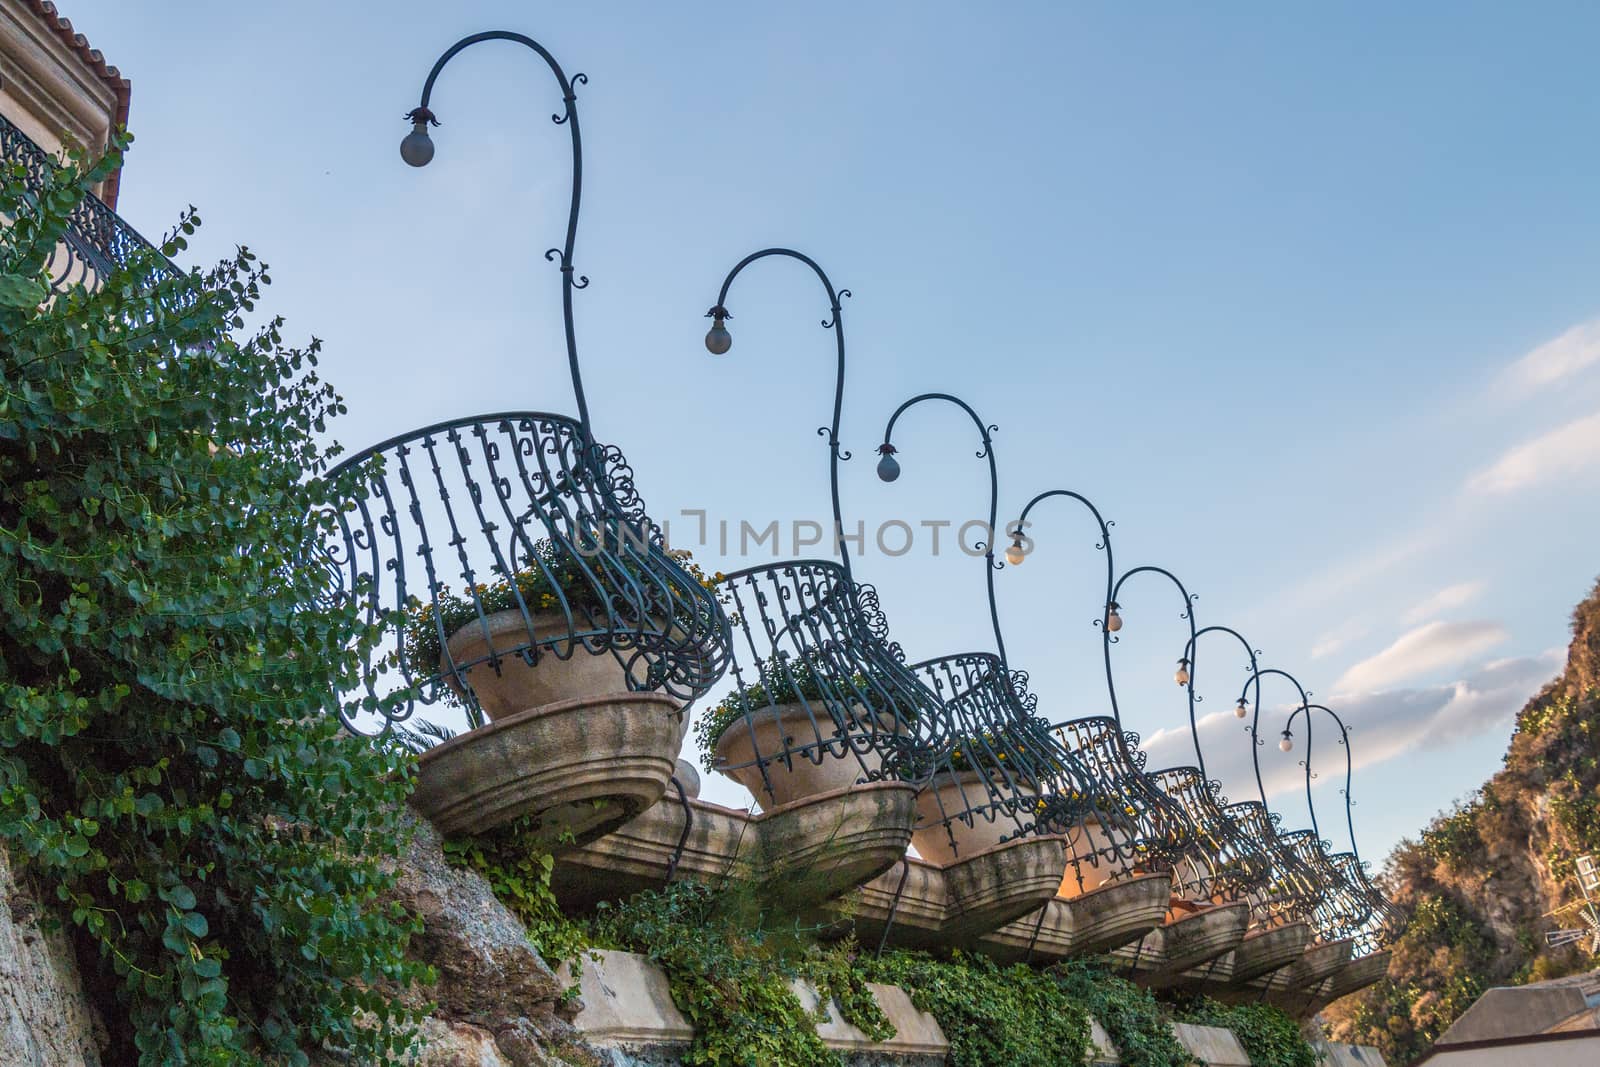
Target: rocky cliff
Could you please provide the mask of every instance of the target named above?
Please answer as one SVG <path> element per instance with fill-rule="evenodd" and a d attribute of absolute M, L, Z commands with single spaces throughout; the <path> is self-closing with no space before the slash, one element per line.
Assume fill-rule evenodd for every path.
<path fill-rule="evenodd" d="M 1579 895 L 1571 873 L 1574 858 L 1585 853 L 1600 855 L 1600 587 L 1573 612 L 1573 636 L 1564 673 L 1521 710 L 1501 769 L 1473 794 L 1433 820 L 1416 839 L 1403 841 L 1389 858 L 1383 875 L 1393 898 L 1415 912 L 1409 929 L 1395 946 L 1388 979 L 1330 1008 L 1328 1017 L 1336 1038 L 1378 1044 L 1393 1063 L 1404 1064 L 1418 1057 L 1486 988 L 1561 976 L 1593 966 L 1581 947 L 1548 948 L 1543 935 L 1551 928 L 1582 925 L 1569 909 Z"/>

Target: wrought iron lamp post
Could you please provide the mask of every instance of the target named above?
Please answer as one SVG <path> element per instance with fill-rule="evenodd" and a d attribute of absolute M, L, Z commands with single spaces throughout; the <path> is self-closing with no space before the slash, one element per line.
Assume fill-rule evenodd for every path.
<path fill-rule="evenodd" d="M 1166 580 L 1176 589 L 1183 606 L 1179 617 L 1188 623 L 1189 635 L 1173 681 L 1184 690 L 1196 765 L 1176 766 L 1152 773 L 1151 777 L 1166 793 L 1180 802 L 1201 836 L 1178 870 L 1179 889 L 1186 899 L 1219 901 L 1245 899 L 1257 904 L 1270 882 L 1273 864 L 1262 842 L 1235 821 L 1219 783 L 1209 778 L 1197 724 L 1195 683 L 1199 636 L 1213 632 L 1228 632 L 1247 645 L 1254 666 L 1254 650 L 1236 632 L 1221 626 L 1198 629 L 1193 605 L 1197 599 L 1171 571 L 1151 564 L 1129 569 L 1112 584 L 1109 600 L 1114 603 L 1122 601 L 1124 585 L 1136 576 L 1149 575 Z M 1113 637 L 1105 632 L 1102 639 L 1108 651 Z"/>
<path fill-rule="evenodd" d="M 1104 677 L 1111 715 L 1056 722 L 1050 728 L 1067 749 L 1080 755 L 1098 780 L 1114 782 L 1139 814 L 1145 857 L 1138 869 L 1175 869 L 1199 843 L 1202 829 L 1196 825 L 1185 805 L 1171 794 L 1146 769 L 1146 754 L 1139 749 L 1139 735 L 1126 731 L 1122 723 L 1110 648 L 1124 624 L 1115 595 L 1116 573 L 1110 532 L 1115 520 L 1107 520 L 1089 498 L 1073 490 L 1053 489 L 1036 494 L 1027 502 L 1012 525 L 1013 543 L 1007 554 L 1025 560 L 1028 554 L 1022 547 L 1030 513 L 1046 500 L 1065 499 L 1081 505 L 1093 518 L 1099 537 L 1093 548 L 1105 554 L 1105 605 L 1093 624 L 1101 630 Z"/>
<path fill-rule="evenodd" d="M 1311 712 L 1319 711 L 1330 717 L 1339 730 L 1338 744 L 1344 749 L 1346 760 L 1346 780 L 1340 791 L 1345 800 L 1347 829 L 1351 846 L 1350 852 L 1337 854 L 1330 857 L 1349 883 L 1362 891 L 1374 912 L 1352 932 L 1362 952 L 1374 951 L 1398 934 L 1404 922 L 1404 914 L 1371 882 L 1359 853 L 1359 847 L 1353 825 L 1353 752 L 1350 743 L 1348 726 L 1334 710 L 1320 703 L 1309 703 L 1293 709 L 1282 733 L 1284 752 L 1293 749 L 1293 723 L 1304 712 L 1306 721 L 1306 750 L 1302 762 L 1305 768 L 1306 792 L 1314 830 L 1319 832 L 1312 797 L 1312 781 L 1316 777 L 1311 765 L 1312 743 Z"/>
<path fill-rule="evenodd" d="M 1222 809 L 1238 833 L 1243 835 L 1264 865 L 1264 880 L 1251 888 L 1248 894 L 1255 920 L 1267 926 L 1308 917 L 1322 896 L 1316 878 L 1278 838 L 1279 817 L 1262 802 L 1251 800 L 1224 804 Z M 1244 651 L 1248 662 L 1246 668 L 1255 690 L 1252 696 L 1259 697 L 1259 650 L 1238 631 L 1225 625 L 1213 624 L 1194 631 L 1186 643 L 1182 662 L 1194 663 L 1200 638 L 1213 634 L 1231 637 Z M 1234 716 L 1241 719 L 1250 715 L 1250 699 L 1241 694 L 1233 708 Z M 1190 678 L 1181 683 L 1193 692 L 1196 672 L 1190 671 Z M 1197 758 L 1202 758 L 1197 741 Z M 1193 701 L 1201 699 L 1196 692 Z"/>
<path fill-rule="evenodd" d="M 357 597 L 373 623 L 390 628 L 391 640 L 367 666 L 365 688 L 341 713 L 348 726 L 377 711 L 384 731 L 407 721 L 420 706 L 459 704 L 470 727 L 483 724 L 481 690 L 512 672 L 560 662 L 589 665 L 596 656 L 616 664 L 619 689 L 664 691 L 682 703 L 702 696 L 726 670 L 728 623 L 716 598 L 670 556 L 633 485 L 631 471 L 619 449 L 595 442 L 581 377 L 572 296 L 588 282 L 572 268 L 581 200 L 582 152 L 574 87 L 588 81 L 582 74 L 569 78 L 544 46 L 519 32 L 492 31 L 465 36 L 442 54 L 427 75 L 402 154 L 407 163 L 420 166 L 433 157 L 428 127 L 437 123 L 430 106 L 436 79 L 450 60 L 472 45 L 496 40 L 519 44 L 543 59 L 556 79 L 564 107 L 551 118 L 571 131 L 572 186 L 563 245 L 545 254 L 560 267 L 566 357 L 579 416 L 523 410 L 452 419 L 394 437 L 348 458 L 328 476 L 358 468 L 362 491 L 333 517 L 336 530 L 324 559 L 337 595 Z"/>
<path fill-rule="evenodd" d="M 470 46 L 489 41 L 508 41 L 524 46 L 545 62 L 556 79 L 562 94 L 563 110 L 552 115 L 552 121 L 569 129 L 572 149 L 571 190 L 565 238 L 562 247 L 549 249 L 545 254 L 547 260 L 558 261 L 562 280 L 563 317 L 569 370 L 584 437 L 592 442 L 590 418 L 582 382 L 573 316 L 573 292 L 589 285 L 587 276 L 575 276 L 573 261 L 581 201 L 583 164 L 581 136 L 577 112 L 575 86 L 588 83 L 587 75 L 579 73 L 569 78 L 551 53 L 531 37 L 512 31 L 497 30 L 472 34 L 456 42 L 439 57 L 426 77 L 418 106 L 405 116 L 413 128 L 401 143 L 401 154 L 406 163 L 415 167 L 426 166 L 434 158 L 434 148 L 428 128 L 441 125 L 430 105 L 435 82 L 446 65 L 457 55 Z"/>
<path fill-rule="evenodd" d="M 996 735 L 1022 751 L 987 754 L 997 765 L 1008 755 L 1014 766 L 1027 765 L 1025 798 L 1004 795 L 1014 783 L 988 781 L 988 798 L 960 798 L 968 811 L 942 812 L 948 826 L 977 814 L 992 819 L 1005 812 L 1017 823 L 1017 832 L 1066 833 L 1072 848 L 1069 877 L 1082 891 L 1109 877 L 1166 868 L 1195 833 L 1176 805 L 1143 774 L 1140 759 L 1112 720 L 1101 718 L 1051 725 L 1036 714 L 1037 697 L 1026 693 L 1027 675 L 1010 668 L 997 606 L 994 575 L 1003 565 L 995 560 L 993 542 L 998 536 L 998 481 L 992 424 L 986 423 L 964 400 L 946 393 L 927 393 L 911 398 L 897 408 L 886 424 L 879 477 L 891 482 L 901 475 L 892 434 L 900 416 L 919 403 L 941 401 L 961 409 L 978 430 L 981 446 L 975 455 L 987 461 L 990 487 L 987 538 L 982 546 L 985 590 L 997 654 L 969 653 L 925 661 L 914 667 L 932 680 L 950 707 L 982 707 L 1005 731 Z M 1019 525 L 1006 555 L 1013 563 L 1024 554 Z M 1031 814 L 1021 799 L 1034 803 Z"/>
<path fill-rule="evenodd" d="M 1352 938 L 1372 914 L 1372 904 L 1367 898 L 1364 886 L 1351 884 L 1348 875 L 1330 855 L 1329 844 L 1321 838 L 1310 789 L 1313 774 L 1307 765 L 1307 799 L 1313 829 L 1278 834 L 1278 839 L 1285 844 L 1318 881 L 1323 892 L 1308 918 L 1326 940 Z M 1253 767 L 1262 803 L 1266 806 L 1266 796 L 1259 761 L 1259 723 L 1261 708 L 1261 681 L 1274 675 L 1292 684 L 1299 697 L 1296 711 L 1309 707 L 1311 694 L 1290 672 L 1275 668 L 1256 669 L 1246 683 L 1245 692 L 1255 692 L 1255 713 L 1249 730 Z M 1282 740 L 1293 746 L 1286 730 Z"/>
<path fill-rule="evenodd" d="M 940 695 L 950 723 L 926 807 L 928 821 L 941 824 L 944 840 L 930 827 L 917 839 L 918 849 L 946 860 L 963 858 L 963 845 L 970 850 L 1035 832 L 1042 826 L 1064 821 L 1064 803 L 1081 813 L 1085 805 L 1081 798 L 1092 796 L 1092 779 L 1075 757 L 1055 743 L 1016 691 L 1026 682 L 1009 671 L 995 600 L 994 574 L 1002 565 L 995 560 L 993 544 L 998 510 L 998 475 L 992 437 L 997 427 L 984 421 L 965 400 L 943 392 L 919 394 L 905 401 L 892 413 L 885 428 L 877 473 L 881 481 L 894 482 L 901 474 L 892 438 L 901 415 L 920 404 L 937 402 L 952 405 L 966 415 L 977 430 L 981 446 L 975 456 L 986 461 L 989 481 L 987 536 L 972 547 L 982 553 L 990 620 L 998 654 L 971 652 L 938 657 L 913 664 L 910 669 Z"/>
<path fill-rule="evenodd" d="M 786 799 L 797 771 L 810 767 L 809 778 L 925 781 L 929 772 L 926 738 L 940 729 L 944 714 L 937 698 L 906 670 L 900 650 L 892 642 L 874 590 L 855 581 L 843 532 L 838 465 L 851 457 L 838 440 L 845 386 L 846 350 L 841 300 L 851 293 L 836 288 L 815 259 L 792 249 L 774 246 L 745 256 L 728 273 L 708 314 L 714 323 L 706 336 L 706 350 L 719 357 L 732 349 L 727 300 L 735 279 L 751 264 L 774 257 L 801 262 L 816 275 L 828 299 L 829 315 L 821 324 L 835 334 L 835 375 L 830 422 L 817 432 L 828 441 L 833 546 L 840 560 L 793 560 L 748 568 L 726 575 L 719 587 L 729 599 L 740 628 L 733 659 L 734 690 L 720 711 L 728 721 L 715 741 L 715 766 L 769 803 Z"/>

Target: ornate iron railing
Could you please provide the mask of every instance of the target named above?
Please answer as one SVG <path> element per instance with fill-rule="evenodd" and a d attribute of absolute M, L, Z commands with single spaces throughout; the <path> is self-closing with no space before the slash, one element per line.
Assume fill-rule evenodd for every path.
<path fill-rule="evenodd" d="M 734 688 L 709 714 L 714 768 L 748 787 L 765 805 L 786 802 L 790 795 L 774 781 L 777 769 L 792 773 L 800 763 L 819 769 L 824 782 L 841 785 L 867 781 L 925 780 L 928 772 L 917 753 L 924 750 L 943 720 L 938 703 L 904 667 L 899 647 L 888 641 L 888 628 L 872 587 L 855 584 L 839 564 L 822 560 L 795 560 L 747 569 L 725 576 L 716 588 L 726 599 L 735 628 L 730 657 Z"/>
<path fill-rule="evenodd" d="M 1405 911 L 1389 900 L 1371 880 L 1363 863 L 1354 852 L 1333 854 L 1330 859 L 1348 886 L 1371 907 L 1370 914 L 1349 934 L 1356 941 L 1357 953 L 1363 955 L 1382 949 L 1392 942 L 1404 928 L 1406 921 Z"/>
<path fill-rule="evenodd" d="M 1261 844 L 1261 853 L 1270 865 L 1269 881 L 1250 897 L 1254 921 L 1267 925 L 1296 921 L 1310 921 L 1321 901 L 1324 891 L 1317 877 L 1281 839 L 1280 818 L 1256 800 L 1230 804 L 1225 810 L 1236 825 Z"/>
<path fill-rule="evenodd" d="M 1126 849 L 1114 849 L 1103 858 L 1115 867 L 1112 876 L 1170 869 L 1196 844 L 1197 831 L 1180 804 L 1160 788 L 1146 772 L 1147 754 L 1139 748 L 1139 735 L 1121 729 L 1117 720 L 1109 716 L 1095 716 L 1050 725 L 1050 730 L 1065 750 L 1073 754 L 1088 770 L 1096 789 L 1122 802 L 1121 811 L 1113 810 L 1131 825 Z"/>
<path fill-rule="evenodd" d="M 590 684 L 621 690 L 660 690 L 686 702 L 705 694 L 727 667 L 728 623 L 714 594 L 663 550 L 660 532 L 647 517 L 620 451 L 599 444 L 586 449 L 580 423 L 566 416 L 537 412 L 508 412 L 447 421 L 390 439 L 346 460 L 329 475 L 360 468 L 364 493 L 345 503 L 325 558 L 336 594 L 358 598 L 369 624 L 387 628 L 389 638 L 368 660 L 364 692 L 351 694 L 342 713 L 347 726 L 372 731 L 408 721 L 419 708 L 457 704 L 473 726 L 486 712 L 484 694 L 508 674 L 564 663 L 610 673 L 590 674 Z"/>
<path fill-rule="evenodd" d="M 995 824 L 1003 841 L 1044 830 L 1046 825 L 1065 825 L 1086 812 L 1091 784 L 1087 771 L 1050 739 L 1045 724 L 1024 710 L 1014 698 L 1010 674 L 997 656 L 985 653 L 967 653 L 922 661 L 911 666 L 913 673 L 938 696 L 946 712 L 947 729 L 936 766 L 932 793 L 940 820 L 948 826 L 960 822 L 970 826 L 983 822 Z M 1073 794 L 1081 796 L 1070 813 L 1059 810 L 1066 797 Z"/>
<path fill-rule="evenodd" d="M 1354 937 L 1373 912 L 1373 905 L 1357 887 L 1350 885 L 1330 855 L 1328 843 L 1319 839 L 1313 831 L 1303 830 L 1279 835 L 1279 839 L 1291 849 L 1296 857 L 1316 878 L 1321 894 L 1308 919 L 1323 939 L 1328 941 Z"/>
<path fill-rule="evenodd" d="M 1245 899 L 1266 889 L 1270 882 L 1272 864 L 1260 846 L 1227 813 L 1228 802 L 1218 781 L 1206 779 L 1198 768 L 1184 766 L 1152 772 L 1151 779 L 1168 796 L 1181 805 L 1196 829 L 1196 843 L 1173 868 L 1180 896 L 1189 900 L 1222 902 Z"/>
<path fill-rule="evenodd" d="M 978 755 L 975 768 L 965 759 L 960 766 L 979 772 L 982 789 L 958 793 L 966 809 L 945 811 L 946 820 L 1009 819 L 1015 826 L 1010 838 L 1030 832 L 1065 836 L 1072 879 L 1082 888 L 1089 872 L 1109 868 L 1103 881 L 1167 868 L 1192 834 L 1159 791 L 1147 789 L 1126 768 L 1135 766 L 1133 754 L 1109 741 L 1113 752 L 1102 751 L 1081 731 L 1056 731 L 1037 712 L 1037 697 L 1029 692 L 1026 672 L 1010 671 L 996 655 L 969 653 L 925 661 L 914 666 L 960 722 L 959 734 Z M 1118 761 L 1127 765 L 1121 774 L 1103 773 Z M 939 773 L 960 780 L 955 768 L 946 766 Z"/>
<path fill-rule="evenodd" d="M 76 284 L 92 287 L 129 261 L 136 253 L 154 251 L 156 247 L 130 226 L 114 211 L 95 196 L 87 194 L 70 215 L 66 231 L 47 265 L 54 292 L 62 292 Z M 0 155 L 8 166 L 22 168 L 27 186 L 36 193 L 47 187 L 52 176 L 61 166 L 60 162 L 4 117 L 0 115 Z"/>

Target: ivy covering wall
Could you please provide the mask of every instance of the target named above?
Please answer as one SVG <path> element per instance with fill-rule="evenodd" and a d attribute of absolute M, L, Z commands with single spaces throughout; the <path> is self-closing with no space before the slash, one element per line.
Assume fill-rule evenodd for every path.
<path fill-rule="evenodd" d="M 837 1005 L 844 1019 L 879 1041 L 893 1035 L 892 1028 L 866 987 L 871 982 L 899 985 L 917 1007 L 935 1017 L 950 1043 L 952 1067 L 1081 1067 L 1090 1057 L 1090 1017 L 1100 1020 L 1128 1067 L 1188 1067 L 1196 1061 L 1172 1033 L 1173 1020 L 1235 1028 L 1257 1067 L 1314 1067 L 1315 1056 L 1294 1021 L 1271 1005 L 1225 1006 L 1200 998 L 1164 1002 L 1114 973 L 1108 961 L 1075 961 L 1048 968 L 998 964 L 981 955 L 866 950 L 852 940 L 830 940 L 826 923 L 772 917 L 795 909 L 769 907 L 767 886 L 730 881 L 715 888 L 684 881 L 600 908 L 581 920 L 563 914 L 549 886 L 554 862 L 515 826 L 484 838 L 447 842 L 446 855 L 483 875 L 499 898 L 523 921 L 542 955 L 580 967 L 590 946 L 643 953 L 666 972 L 675 1004 L 697 1031 L 684 1062 L 699 1065 L 792 1064 L 801 1067 L 836 1067 L 844 1062 L 815 1035 L 818 1021 L 790 990 L 789 982 L 802 978 Z M 805 898 L 803 872 L 788 872 L 783 897 L 788 905 Z"/>
<path fill-rule="evenodd" d="M 344 405 L 316 373 L 318 343 L 288 346 L 276 319 L 249 333 L 268 270 L 244 247 L 208 272 L 174 273 L 153 251 L 141 253 L 94 288 L 49 294 L 46 266 L 79 200 L 119 162 L 116 155 L 95 164 L 75 157 L 40 189 L 16 166 L 0 175 L 0 368 L 0 838 L 23 875 L 43 887 L 79 943 L 87 983 L 112 1031 L 107 1063 L 305 1064 L 312 1049 L 334 1049 L 361 1063 L 394 1062 L 411 1043 L 415 1013 L 396 1006 L 392 992 L 427 977 L 404 960 L 411 920 L 382 902 L 389 881 L 378 865 L 401 846 L 397 817 L 409 784 L 406 757 L 341 734 L 329 703 L 355 681 L 362 650 L 376 635 L 353 609 L 328 600 L 328 569 L 312 565 L 322 516 L 347 490 L 320 477 L 330 456 L 316 440 Z M 200 221 L 191 210 L 163 247 L 176 255 Z"/>

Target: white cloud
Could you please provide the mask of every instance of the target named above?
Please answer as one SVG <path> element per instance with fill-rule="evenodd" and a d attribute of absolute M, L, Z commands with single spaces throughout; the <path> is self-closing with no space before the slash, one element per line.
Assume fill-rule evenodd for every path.
<path fill-rule="evenodd" d="M 1354 769 L 1379 764 L 1422 748 L 1439 749 L 1506 727 L 1519 709 L 1561 670 L 1565 651 L 1555 648 L 1539 655 L 1492 661 L 1459 681 L 1431 687 L 1356 693 L 1327 701 L 1349 727 Z M 1223 781 L 1233 801 L 1257 797 L 1248 731 L 1250 720 L 1239 721 L 1229 710 L 1208 714 L 1197 723 L 1210 777 Z M 1275 742 L 1294 705 L 1269 705 L 1262 709 L 1260 730 L 1264 744 L 1258 747 L 1263 783 L 1269 797 L 1304 788 L 1305 727 L 1296 721 L 1296 747 L 1290 754 L 1280 752 Z M 1194 748 L 1187 727 L 1157 731 L 1144 742 L 1151 769 L 1194 763 Z M 1344 752 L 1329 745 L 1331 722 L 1319 712 L 1313 723 L 1313 766 L 1320 780 L 1342 777 Z"/>
<path fill-rule="evenodd" d="M 1483 581 L 1471 581 L 1451 585 L 1439 591 L 1407 611 L 1403 617 L 1405 623 L 1412 625 L 1426 621 L 1439 615 L 1463 606 L 1478 598 L 1486 588 L 1487 583 Z"/>
<path fill-rule="evenodd" d="M 1506 376 L 1511 383 L 1525 389 L 1535 389 L 1558 382 L 1600 361 L 1600 318 L 1572 327 L 1561 335 L 1537 347 L 1512 364 L 1506 371 Z"/>
<path fill-rule="evenodd" d="M 1468 491 L 1480 493 L 1499 493 L 1519 490 L 1558 478 L 1574 475 L 1600 462 L 1600 412 L 1573 421 L 1511 449 L 1488 467 L 1472 477 L 1467 484 Z"/>
<path fill-rule="evenodd" d="M 1319 636 L 1311 650 L 1310 655 L 1313 660 L 1324 658 L 1337 652 L 1348 644 L 1365 636 L 1370 630 L 1370 625 L 1363 619 L 1353 619 Z"/>
<path fill-rule="evenodd" d="M 1418 627 L 1401 636 L 1381 652 L 1349 668 L 1331 687 L 1334 693 L 1370 691 L 1392 686 L 1415 676 L 1464 662 L 1481 654 L 1507 638 L 1508 632 L 1497 623 L 1483 621 L 1461 622 L 1442 622 L 1436 621 Z"/>
<path fill-rule="evenodd" d="M 1383 543 L 1363 543 L 1358 554 L 1343 562 L 1318 567 L 1282 597 L 1283 601 L 1303 608 L 1307 605 L 1321 603 L 1345 594 L 1393 568 L 1437 547 L 1453 529 L 1448 522 L 1437 521 L 1399 538 Z"/>

